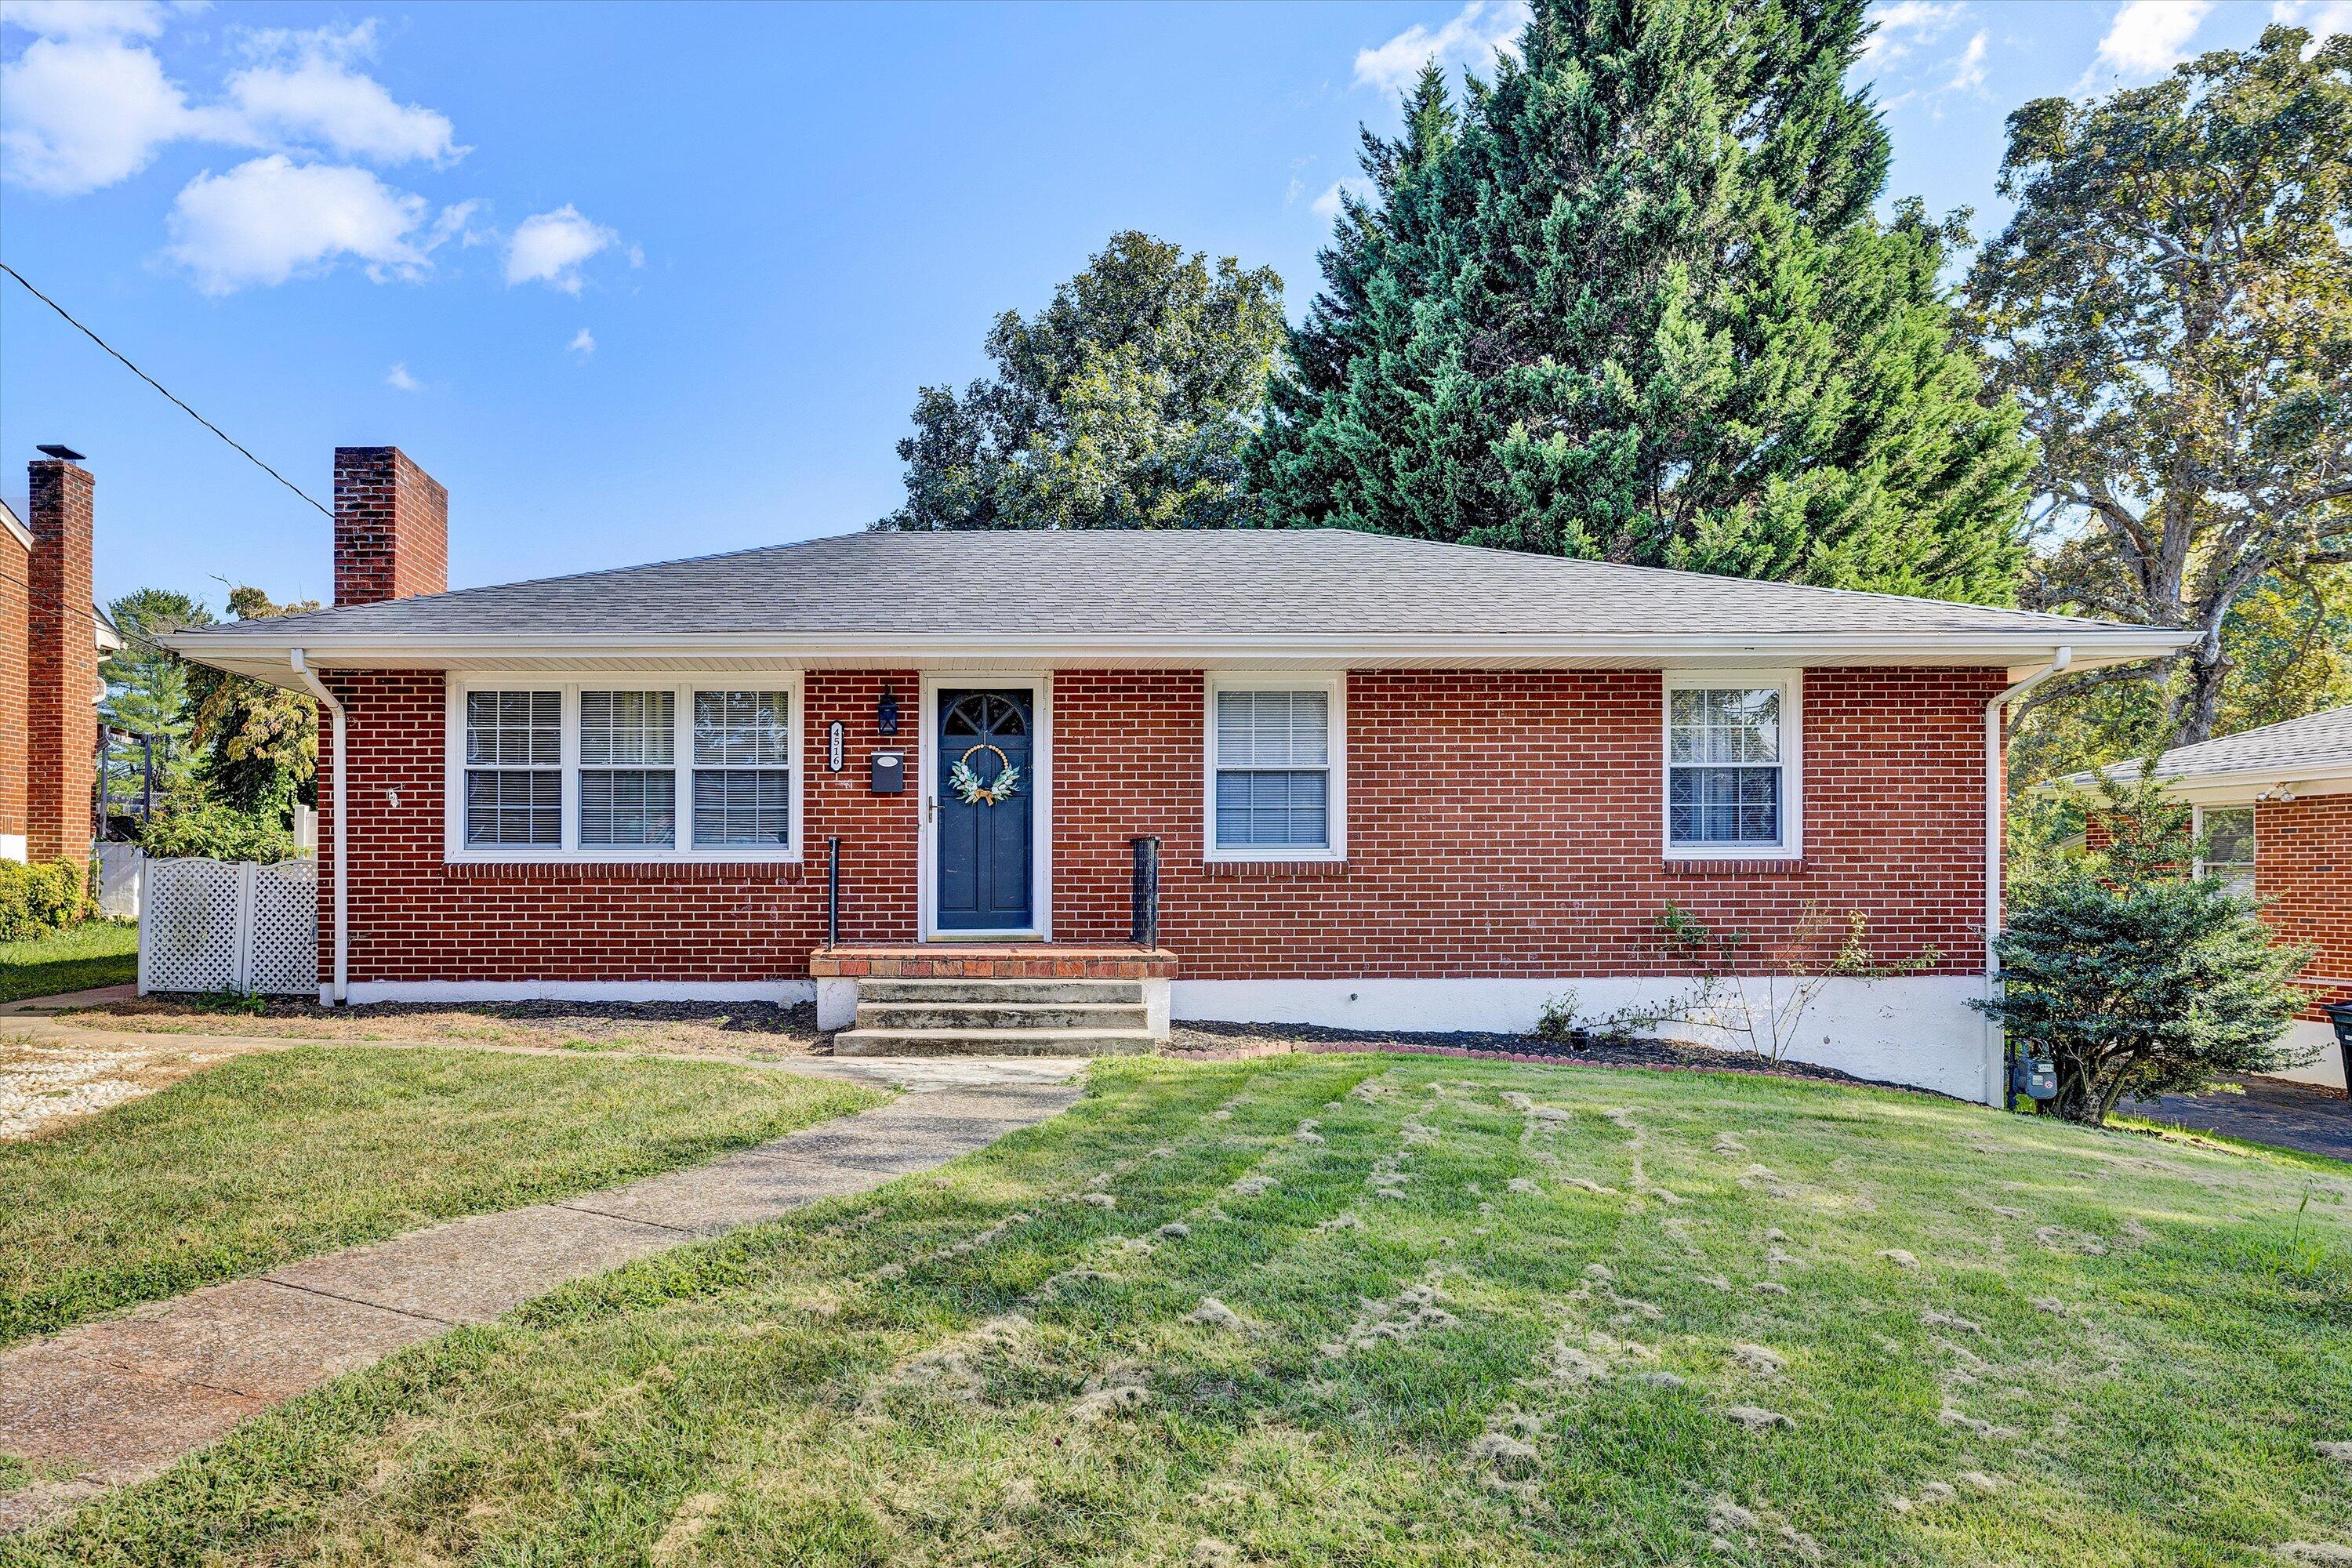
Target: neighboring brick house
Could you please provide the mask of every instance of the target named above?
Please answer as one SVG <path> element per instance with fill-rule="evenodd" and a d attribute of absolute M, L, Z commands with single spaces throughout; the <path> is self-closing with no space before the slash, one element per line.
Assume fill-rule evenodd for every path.
<path fill-rule="evenodd" d="M 0 504 L 0 860 L 87 860 L 93 839 L 100 660 L 121 639 L 92 603 L 94 478 L 75 461 L 52 458 L 29 464 L 29 524 Z"/>
<path fill-rule="evenodd" d="M 2317 1052 L 2315 1061 L 2279 1076 L 2345 1088 L 2344 1059 L 2320 1006 L 2352 1001 L 2352 705 L 2163 752 L 2156 768 L 2175 795 L 2195 806 L 2197 831 L 2210 836 L 2201 870 L 2217 871 L 2265 902 L 2263 917 L 2283 942 L 2309 945 L 2315 951 L 2300 981 L 2310 1001 L 2291 1037 L 2298 1047 Z M 2106 770 L 2119 779 L 2137 778 L 2143 765 L 2130 761 Z"/>
<path fill-rule="evenodd" d="M 1664 994 L 1691 969 L 1657 941 L 1655 920 L 1669 900 L 1750 940 L 1760 960 L 1801 942 L 1818 963 L 1858 909 L 1882 956 L 1937 955 L 1918 974 L 1830 987 L 1794 1051 L 1858 1072 L 1997 1099 L 1998 1051 L 1966 1001 L 1983 988 L 1988 844 L 1998 845 L 1999 703 L 2013 684 L 2069 658 L 2078 669 L 2171 650 L 2182 634 L 1976 606 L 1568 561 L 1337 531 L 873 533 L 526 584 L 445 592 L 446 494 L 390 447 L 336 453 L 336 608 L 174 636 L 187 656 L 323 698 L 321 991 L 350 998 L 816 997 L 826 1026 L 845 1022 L 853 991 L 929 975 L 1141 977 L 1157 1030 L 1168 1016 L 1431 1029 L 1521 1028 L 1570 988 L 1589 1013 Z M 1139 837 L 1158 840 L 1156 949 L 1138 899 Z M 838 945 L 828 946 L 833 840 L 839 840 Z"/>

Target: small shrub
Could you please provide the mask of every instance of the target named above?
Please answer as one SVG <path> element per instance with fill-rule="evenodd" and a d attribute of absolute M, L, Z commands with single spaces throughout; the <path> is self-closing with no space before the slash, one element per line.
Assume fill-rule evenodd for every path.
<path fill-rule="evenodd" d="M 2055 1061 L 2059 1094 L 2045 1109 L 2069 1120 L 2099 1125 L 2124 1096 L 2197 1091 L 2221 1072 L 2271 1072 L 2302 1059 L 2283 1037 L 2302 1000 L 2288 982 L 2309 959 L 2310 949 L 2274 945 L 2252 900 L 2233 896 L 2220 878 L 2189 875 L 2197 856 L 2189 807 L 2168 796 L 2159 780 L 2100 784 L 2106 799 L 2094 808 L 2110 840 L 2106 849 L 2076 857 L 2020 888 L 2009 927 L 1997 943 L 2004 995 L 1971 1005 L 1999 1019 L 2021 1051 Z"/>
<path fill-rule="evenodd" d="M 296 858 L 300 852 L 289 830 L 273 818 L 245 813 L 215 803 L 184 805 L 158 815 L 141 834 L 141 848 L 152 858 L 202 858 L 226 861 L 278 862 Z"/>
<path fill-rule="evenodd" d="M 1531 1032 L 1537 1037 L 1579 1049 L 1584 1045 L 1584 1028 L 1579 1011 L 1577 992 L 1570 990 L 1559 996 L 1547 1001 Z"/>
<path fill-rule="evenodd" d="M 36 864 L 0 861 L 0 942 L 30 941 L 54 932 L 77 922 L 89 912 L 81 866 L 68 858 Z"/>

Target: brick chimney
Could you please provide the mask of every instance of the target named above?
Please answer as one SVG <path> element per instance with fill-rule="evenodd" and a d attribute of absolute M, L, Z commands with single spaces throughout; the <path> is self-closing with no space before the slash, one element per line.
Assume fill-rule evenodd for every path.
<path fill-rule="evenodd" d="M 29 858 L 35 862 L 68 858 L 79 866 L 87 861 L 91 847 L 100 680 L 93 584 L 94 480 L 89 471 L 67 459 L 43 459 L 29 463 L 29 527 L 34 538 L 28 562 L 26 837 Z"/>
<path fill-rule="evenodd" d="M 334 458 L 334 604 L 339 606 L 362 605 L 417 595 L 436 594 L 446 591 L 447 491 L 396 447 L 336 447 Z"/>
<path fill-rule="evenodd" d="M 23 861 L 26 856 L 26 757 L 30 537 L 12 510 L 0 508 L 0 860 Z"/>

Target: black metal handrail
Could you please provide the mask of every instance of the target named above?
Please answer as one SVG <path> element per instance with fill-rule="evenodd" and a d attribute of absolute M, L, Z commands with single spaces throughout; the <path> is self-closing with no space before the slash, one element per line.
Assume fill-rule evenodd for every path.
<path fill-rule="evenodd" d="M 1159 946 L 1160 840 L 1157 837 L 1139 837 L 1130 840 L 1133 857 L 1130 933 L 1134 945 L 1153 950 Z"/>
<path fill-rule="evenodd" d="M 841 837 L 835 836 L 828 838 L 828 925 L 827 948 L 838 948 L 841 937 Z"/>

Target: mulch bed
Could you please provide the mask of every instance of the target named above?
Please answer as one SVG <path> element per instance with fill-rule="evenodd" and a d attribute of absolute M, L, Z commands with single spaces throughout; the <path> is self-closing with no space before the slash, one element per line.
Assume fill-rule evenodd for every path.
<path fill-rule="evenodd" d="M 1286 1053 L 1331 1054 L 1373 1052 L 1543 1064 L 1738 1073 L 1930 1092 L 1798 1061 L 1773 1062 L 1767 1058 L 1682 1042 L 1622 1037 L 1594 1037 L 1576 1046 L 1529 1035 L 1468 1031 L 1448 1032 L 1350 1030 L 1295 1024 L 1255 1024 L 1198 1021 L 1175 1023 L 1164 1056 L 1195 1059 L 1237 1059 Z"/>

